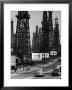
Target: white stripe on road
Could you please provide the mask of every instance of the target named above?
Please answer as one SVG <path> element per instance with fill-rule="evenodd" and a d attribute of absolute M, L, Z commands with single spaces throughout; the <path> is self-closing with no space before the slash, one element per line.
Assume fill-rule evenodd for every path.
<path fill-rule="evenodd" d="M 35 77 L 31 76 L 29 77 L 23 79 L 33 79 Z"/>
<path fill-rule="evenodd" d="M 11 76 L 15 76 L 20 74 L 13 73 L 15 74 L 11 74 Z"/>

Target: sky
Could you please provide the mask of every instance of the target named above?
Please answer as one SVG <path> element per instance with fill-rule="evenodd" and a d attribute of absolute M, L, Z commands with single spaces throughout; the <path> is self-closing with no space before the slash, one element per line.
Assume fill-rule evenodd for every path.
<path fill-rule="evenodd" d="M 42 23 L 43 15 L 43 11 L 29 11 L 28 13 L 30 14 L 29 25 L 30 33 L 30 37 L 31 43 L 32 45 L 32 39 L 34 31 L 35 33 L 36 27 L 37 26 L 39 26 L 40 29 L 42 26 L 41 21 Z M 57 17 L 58 18 L 59 28 L 59 33 L 62 33 L 60 32 L 61 30 L 61 11 L 53 11 L 52 16 L 53 24 L 53 28 L 55 23 L 55 18 Z M 16 15 L 18 14 L 18 11 L 11 11 L 11 19 L 13 19 L 14 23 L 14 33 L 16 33 L 16 29 L 17 21 Z"/>

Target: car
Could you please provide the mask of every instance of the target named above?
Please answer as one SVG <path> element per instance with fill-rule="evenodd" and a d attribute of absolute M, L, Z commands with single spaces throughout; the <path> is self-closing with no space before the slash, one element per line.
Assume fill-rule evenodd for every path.
<path fill-rule="evenodd" d="M 31 70 L 31 69 L 32 68 L 28 67 L 24 70 L 28 71 Z"/>
<path fill-rule="evenodd" d="M 35 72 L 35 77 L 41 77 L 45 76 L 44 71 L 43 73 L 43 69 L 40 69 Z"/>
<path fill-rule="evenodd" d="M 57 65 L 57 67 L 53 70 L 52 75 L 53 76 L 61 76 L 61 65 Z"/>

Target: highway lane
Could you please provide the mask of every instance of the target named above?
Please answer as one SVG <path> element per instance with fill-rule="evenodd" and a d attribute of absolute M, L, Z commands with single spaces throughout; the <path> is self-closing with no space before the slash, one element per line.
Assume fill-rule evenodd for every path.
<path fill-rule="evenodd" d="M 42 78 L 44 79 L 45 78 L 45 79 L 48 78 L 49 79 L 49 78 L 53 78 L 50 74 L 48 74 L 49 71 L 52 72 L 52 71 L 49 70 L 53 70 L 58 65 L 62 64 L 60 62 L 55 62 L 55 63 L 49 65 L 49 64 L 47 64 L 45 66 L 43 65 L 43 66 L 42 65 L 37 65 L 37 66 L 30 66 L 25 68 L 24 70 L 22 68 L 20 70 L 17 70 L 17 72 L 11 73 L 11 77 L 12 79 L 27 79 L 27 78 L 30 78 L 31 79 L 31 78 L 37 79 L 38 77 L 37 78 L 33 76 L 35 75 L 35 72 L 38 70 L 38 68 L 43 68 L 43 71 L 46 73 L 44 77 L 41 77 Z M 54 77 L 54 78 L 56 78 Z M 40 77 L 39 77 L 40 78 Z"/>

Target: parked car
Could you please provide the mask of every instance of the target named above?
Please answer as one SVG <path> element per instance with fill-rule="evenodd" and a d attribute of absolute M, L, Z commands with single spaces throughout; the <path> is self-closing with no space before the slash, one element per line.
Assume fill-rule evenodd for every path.
<path fill-rule="evenodd" d="M 52 75 L 53 76 L 61 76 L 61 65 L 57 65 L 57 67 L 53 70 Z"/>
<path fill-rule="evenodd" d="M 45 76 L 45 75 L 42 68 L 38 69 L 35 73 L 35 77 L 41 77 Z"/>

